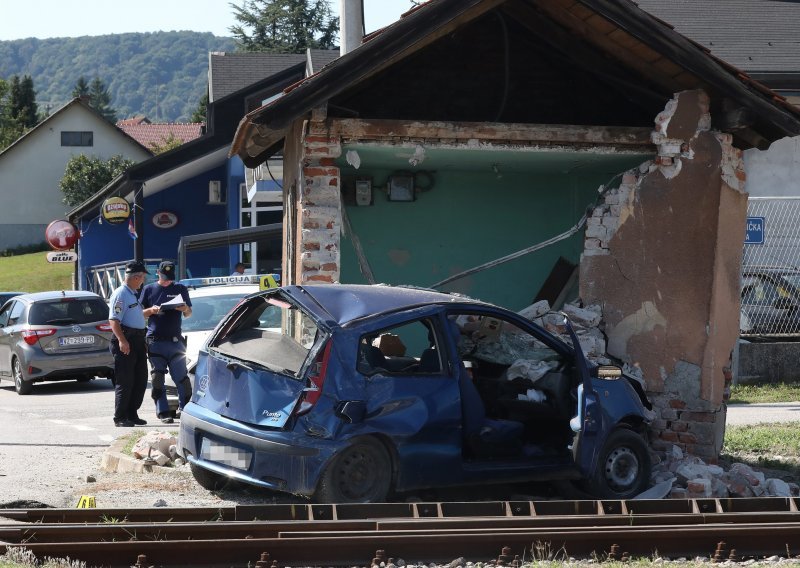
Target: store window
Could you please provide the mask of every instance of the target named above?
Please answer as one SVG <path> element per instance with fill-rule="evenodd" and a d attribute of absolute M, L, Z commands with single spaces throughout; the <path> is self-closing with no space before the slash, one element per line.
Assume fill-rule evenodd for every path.
<path fill-rule="evenodd" d="M 240 228 L 253 227 L 281 223 L 283 216 L 282 195 L 281 191 L 262 191 L 256 192 L 252 200 L 248 201 L 246 184 L 242 183 L 240 187 Z M 249 274 L 281 273 L 282 245 L 282 235 L 275 236 L 240 245 L 240 260 L 245 266 L 245 272 Z"/>

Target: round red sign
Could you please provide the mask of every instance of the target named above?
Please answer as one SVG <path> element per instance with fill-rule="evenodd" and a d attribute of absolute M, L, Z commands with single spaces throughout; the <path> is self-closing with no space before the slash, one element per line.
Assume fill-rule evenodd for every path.
<path fill-rule="evenodd" d="M 74 247 L 79 238 L 79 231 L 73 224 L 63 220 L 57 220 L 50 223 L 45 230 L 45 238 L 50 247 L 55 250 L 68 250 Z"/>
<path fill-rule="evenodd" d="M 152 221 L 155 226 L 162 229 L 168 229 L 176 226 L 178 222 L 178 218 L 176 214 L 172 212 L 168 211 L 161 211 L 152 216 Z"/>

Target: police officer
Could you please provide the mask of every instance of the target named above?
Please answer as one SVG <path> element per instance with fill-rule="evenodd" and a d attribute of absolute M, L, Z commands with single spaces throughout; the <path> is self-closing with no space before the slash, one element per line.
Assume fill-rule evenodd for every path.
<path fill-rule="evenodd" d="M 138 410 L 142 403 L 147 386 L 147 357 L 145 341 L 145 314 L 139 301 L 138 292 L 144 282 L 147 271 L 143 263 L 138 261 L 131 261 L 126 264 L 124 284 L 120 285 L 112 294 L 109 301 L 110 309 L 109 322 L 114 336 L 111 341 L 110 349 L 114 359 L 115 381 L 115 401 L 114 422 L 117 427 L 132 427 L 136 425 L 145 425 L 146 421 L 138 417 Z"/>
<path fill-rule="evenodd" d="M 145 287 L 142 294 L 142 305 L 145 309 L 156 310 L 149 314 L 146 339 L 151 368 L 151 396 L 155 402 L 157 415 L 164 424 L 173 423 L 165 390 L 165 377 L 167 368 L 177 388 L 180 410 L 190 400 L 192 392 L 186 364 L 186 344 L 182 334 L 182 318 L 192 316 L 191 303 L 187 287 L 175 281 L 175 264 L 170 261 L 164 261 L 158 267 L 158 281 Z"/>

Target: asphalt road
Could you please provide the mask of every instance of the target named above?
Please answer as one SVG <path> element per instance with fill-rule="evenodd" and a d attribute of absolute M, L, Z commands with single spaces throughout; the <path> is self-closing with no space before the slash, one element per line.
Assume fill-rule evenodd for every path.
<path fill-rule="evenodd" d="M 790 422 L 800 422 L 800 402 L 794 402 L 790 403 L 765 403 L 728 405 L 727 424 L 732 425 L 751 425 L 761 423 Z"/>
<path fill-rule="evenodd" d="M 131 429 L 117 428 L 113 422 L 114 390 L 108 379 L 97 379 L 87 383 L 68 381 L 35 384 L 32 394 L 24 396 L 17 395 L 10 380 L 0 381 L 0 504 L 21 500 L 34 500 L 56 506 L 73 506 L 73 489 L 84 486 L 87 475 L 97 475 L 103 453 L 115 437 L 128 433 Z M 158 421 L 148 389 L 139 415 L 149 423 L 136 429 L 177 430 L 177 424 L 167 427 Z"/>

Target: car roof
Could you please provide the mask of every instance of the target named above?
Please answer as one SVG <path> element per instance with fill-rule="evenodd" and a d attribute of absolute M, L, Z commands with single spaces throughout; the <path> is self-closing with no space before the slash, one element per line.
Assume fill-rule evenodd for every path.
<path fill-rule="evenodd" d="M 41 301 L 65 298 L 94 298 L 103 299 L 97 294 L 92 292 L 79 290 L 66 290 L 62 291 L 48 291 L 33 293 L 28 293 L 17 296 L 14 299 L 31 303 Z"/>
<path fill-rule="evenodd" d="M 489 304 L 462 296 L 458 296 L 427 289 L 399 286 L 371 285 L 329 284 L 327 285 L 315 285 L 289 286 L 284 289 L 292 295 L 301 298 L 303 293 L 307 294 L 316 302 L 326 310 L 333 320 L 342 325 L 360 318 L 396 311 L 422 305 L 457 303 L 469 303 L 478 305 L 491 306 Z"/>
<path fill-rule="evenodd" d="M 189 287 L 189 294 L 191 299 L 196 298 L 227 295 L 232 294 L 241 295 L 242 297 L 259 291 L 260 287 L 256 284 L 233 284 L 231 285 L 225 285 L 209 286 L 194 288 Z"/>

